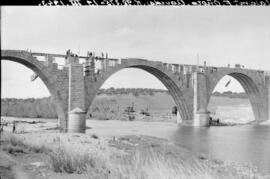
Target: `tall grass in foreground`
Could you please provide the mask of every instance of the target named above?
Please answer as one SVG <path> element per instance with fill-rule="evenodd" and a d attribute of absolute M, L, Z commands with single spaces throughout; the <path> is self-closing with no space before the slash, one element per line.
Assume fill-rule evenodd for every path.
<path fill-rule="evenodd" d="M 110 165 L 113 165 L 112 170 L 112 175 L 111 173 L 112 178 L 118 178 L 139 179 L 178 179 L 176 178 L 185 179 L 192 179 L 215 178 L 209 169 L 198 161 L 193 161 L 197 163 L 192 164 L 186 161 L 173 160 L 170 156 L 169 158 L 164 155 L 164 153 L 156 152 L 148 148 L 146 151 L 137 150 L 133 156 L 132 155 L 128 161 L 126 157 L 122 157 L 116 162 L 110 163 Z"/>
<path fill-rule="evenodd" d="M 188 164 L 183 161 L 176 162 L 169 159 L 161 155 L 163 154 L 156 153 L 151 150 L 144 151 L 144 152 L 137 150 L 133 156 L 126 155 L 122 156 L 112 156 L 107 159 L 100 156 L 96 156 L 92 154 L 88 154 L 70 153 L 70 151 L 64 149 L 60 149 L 56 151 L 49 154 L 51 164 L 55 172 L 61 172 L 74 173 L 85 174 L 89 178 L 101 178 L 99 179 L 107 178 L 111 178 L 116 179 L 120 178 L 135 179 L 156 179 L 195 178 L 215 178 L 209 169 L 205 166 L 204 166 L 199 162 L 192 164 Z"/>
<path fill-rule="evenodd" d="M 82 154 L 78 153 L 74 153 L 63 148 L 60 148 L 55 151 L 49 153 L 48 155 L 50 159 L 51 165 L 55 172 L 80 173 L 78 174 L 80 174 L 87 171 L 89 167 L 90 168 L 96 168 L 101 161 L 98 157 L 93 155 L 94 154 L 88 154 L 84 153 Z"/>
<path fill-rule="evenodd" d="M 84 175 L 88 178 L 103 179 L 103 178 L 118 179 L 174 179 L 178 178 L 185 179 L 193 179 L 230 178 L 242 178 L 239 176 L 234 176 L 236 173 L 219 173 L 198 159 L 192 157 L 188 161 L 172 156 L 168 157 L 164 152 L 159 152 L 155 151 L 151 149 L 137 150 L 131 155 L 118 155 L 104 156 L 100 154 L 91 154 L 72 152 L 66 149 L 60 149 L 49 154 L 51 165 L 55 172 L 79 173 Z"/>
<path fill-rule="evenodd" d="M 7 152 L 12 154 L 13 153 L 28 153 L 32 152 L 37 153 L 49 153 L 51 150 L 43 145 L 33 145 L 21 139 L 16 137 L 13 135 L 7 135 L 9 136 L 5 136 L 4 140 L 6 143 L 7 144 L 3 145 L 2 150 L 6 151 Z"/>
<path fill-rule="evenodd" d="M 259 174 L 253 173 L 239 173 L 235 170 L 227 166 L 223 166 L 218 168 L 214 167 L 213 164 L 203 161 L 196 157 L 188 155 L 186 156 L 182 156 L 169 150 L 166 148 L 160 150 L 160 148 L 151 146 L 144 148 L 140 148 L 125 154 L 113 153 L 106 153 L 101 150 L 94 152 L 90 150 L 84 152 L 72 149 L 67 145 L 62 145 L 53 150 L 43 146 L 43 144 L 39 146 L 32 145 L 15 136 L 11 136 L 5 140 L 9 141 L 9 145 L 26 149 L 32 152 L 40 152 L 46 154 L 48 157 L 48 164 L 54 172 L 65 173 L 75 173 L 84 175 L 87 178 L 102 179 L 106 178 L 113 179 L 186 179 L 198 179 L 225 178 L 223 179 L 232 178 L 263 178 Z"/>

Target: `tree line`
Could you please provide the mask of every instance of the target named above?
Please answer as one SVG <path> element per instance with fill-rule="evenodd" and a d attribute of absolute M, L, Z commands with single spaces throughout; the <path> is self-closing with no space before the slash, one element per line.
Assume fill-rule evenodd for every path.
<path fill-rule="evenodd" d="M 46 98 L 41 98 L 37 99 L 33 98 L 21 99 L 11 98 L 7 98 L 1 99 L 1 116 L 26 117 L 24 118 L 57 118 L 57 115 L 53 101 L 51 97 L 44 97 Z"/>
<path fill-rule="evenodd" d="M 157 92 L 164 93 L 168 93 L 168 91 L 167 90 L 159 89 L 142 88 L 116 88 L 110 87 L 112 88 L 104 89 L 99 89 L 98 93 L 96 94 L 99 95 L 103 94 L 110 95 L 118 95 L 127 94 L 131 94 L 135 96 L 144 95 L 149 95 L 153 96 L 155 92 L 156 94 Z"/>
<path fill-rule="evenodd" d="M 247 94 L 244 92 L 238 92 L 240 93 L 230 91 L 226 91 L 222 93 L 215 91 L 217 92 L 215 92 L 211 95 L 215 96 L 219 96 L 233 98 L 248 98 Z"/>
<path fill-rule="evenodd" d="M 1 116 L 26 117 L 24 118 L 57 118 L 56 108 L 55 107 L 53 102 L 52 97 L 47 97 L 43 98 L 37 98 L 39 99 L 31 98 L 23 99 L 9 98 L 5 98 L 1 99 Z M 164 93 L 168 93 L 168 91 L 167 90 L 157 89 L 135 88 L 110 88 L 106 89 L 101 89 L 99 90 L 97 95 L 105 94 L 108 95 L 118 95 L 131 94 L 137 97 L 141 95 L 149 95 L 153 96 L 155 93 L 159 92 Z M 227 91 L 222 93 L 218 92 L 215 92 L 211 95 L 216 96 L 221 96 L 233 98 L 247 98 L 247 95 L 244 93 L 234 93 L 230 91 Z"/>

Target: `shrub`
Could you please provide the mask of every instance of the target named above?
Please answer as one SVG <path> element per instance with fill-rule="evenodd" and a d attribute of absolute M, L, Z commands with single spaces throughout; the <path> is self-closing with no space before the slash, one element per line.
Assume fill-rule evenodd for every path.
<path fill-rule="evenodd" d="M 96 134 L 92 134 L 91 137 L 95 139 L 98 139 L 98 136 Z"/>
<path fill-rule="evenodd" d="M 54 171 L 57 172 L 75 173 L 79 173 L 80 174 L 89 170 L 89 169 L 93 169 L 97 167 L 97 166 L 101 161 L 97 157 L 92 154 L 85 154 L 87 153 L 80 154 L 75 152 L 69 151 L 68 150 L 63 148 L 60 148 L 57 150 L 49 153 L 48 155 L 50 159 L 50 162 Z"/>
<path fill-rule="evenodd" d="M 6 136 L 5 140 L 10 144 L 5 150 L 9 152 L 10 153 L 27 153 L 31 152 L 38 153 L 49 153 L 51 150 L 43 145 L 32 145 L 28 143 L 26 143 L 23 139 L 16 137 L 13 135 L 8 135 L 10 136 Z"/>

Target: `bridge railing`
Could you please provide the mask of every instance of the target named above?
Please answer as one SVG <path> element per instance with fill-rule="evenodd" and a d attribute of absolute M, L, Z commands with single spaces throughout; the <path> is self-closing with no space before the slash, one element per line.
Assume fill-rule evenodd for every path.
<path fill-rule="evenodd" d="M 188 74 L 197 71 L 199 72 L 210 73 L 216 72 L 225 69 L 236 70 L 246 70 L 255 71 L 259 74 L 269 76 L 269 72 L 261 70 L 250 69 L 238 64 L 235 66 L 220 67 L 196 65 L 181 64 L 165 63 L 158 61 L 149 61 L 145 59 L 135 58 L 126 58 L 122 59 L 108 58 L 107 54 L 106 57 L 102 56 L 89 56 L 89 54 L 86 56 L 80 56 L 71 53 L 63 55 L 64 54 L 47 53 L 43 53 L 33 52 L 26 50 L 3 50 L 1 51 L 21 53 L 25 55 L 30 55 L 37 58 L 38 61 L 43 61 L 45 66 L 50 66 L 57 67 L 57 69 L 62 69 L 68 62 L 68 58 L 72 57 L 77 59 L 78 63 L 83 65 L 87 67 L 92 67 L 90 63 L 91 63 L 92 58 L 95 64 L 94 67 L 95 72 L 99 70 L 102 71 L 106 71 L 111 68 L 115 67 L 122 64 L 127 63 L 131 60 L 138 63 L 143 62 L 152 62 L 157 64 L 163 68 L 172 72 L 176 74 Z M 41 60 L 37 57 L 44 57 L 46 60 Z M 95 53 L 90 53 L 93 54 Z"/>

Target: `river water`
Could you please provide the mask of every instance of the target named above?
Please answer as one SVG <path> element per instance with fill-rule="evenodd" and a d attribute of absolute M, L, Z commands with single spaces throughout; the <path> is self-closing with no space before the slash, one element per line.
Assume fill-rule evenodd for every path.
<path fill-rule="evenodd" d="M 135 121 L 131 122 L 115 121 L 103 121 L 89 120 L 86 125 L 92 128 L 92 129 L 87 130 L 87 133 L 94 133 L 101 136 L 109 136 L 132 135 L 146 135 L 169 139 L 179 145 L 192 151 L 197 154 L 203 155 L 211 158 L 229 162 L 245 164 L 250 164 L 259 168 L 260 171 L 266 172 L 270 172 L 270 123 L 262 125 L 253 125 L 214 127 L 197 128 L 186 126 L 179 126 L 174 123 L 152 122 L 145 122 Z"/>

